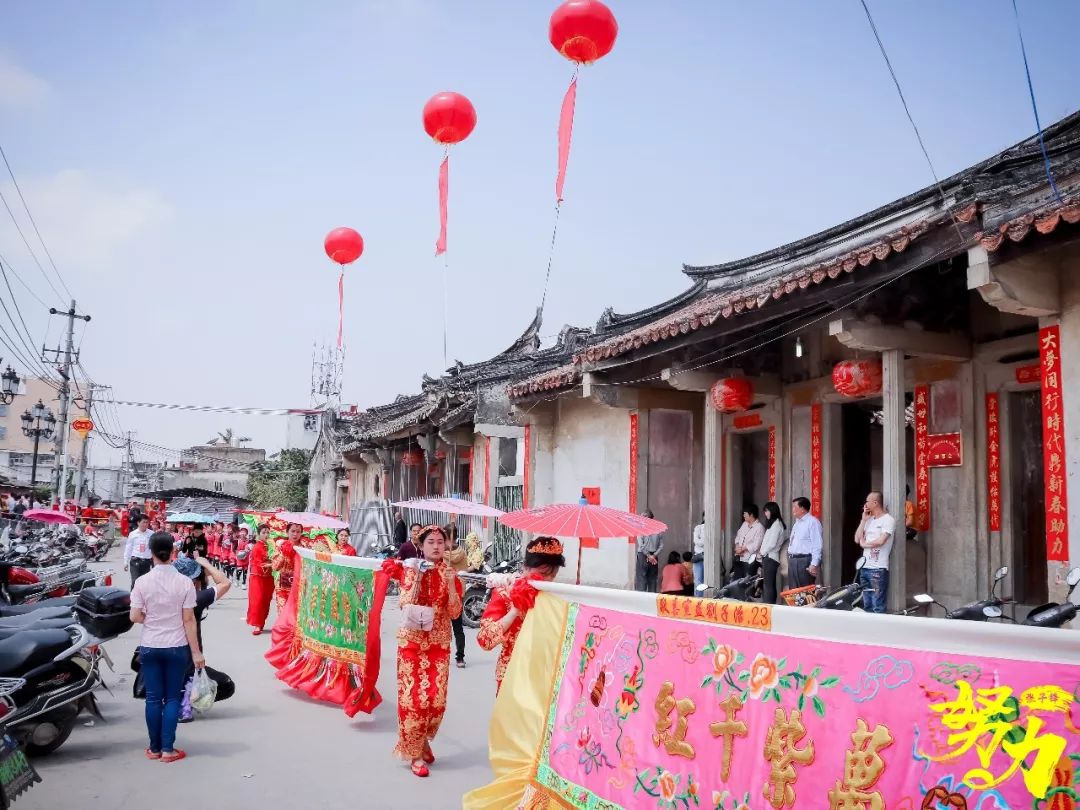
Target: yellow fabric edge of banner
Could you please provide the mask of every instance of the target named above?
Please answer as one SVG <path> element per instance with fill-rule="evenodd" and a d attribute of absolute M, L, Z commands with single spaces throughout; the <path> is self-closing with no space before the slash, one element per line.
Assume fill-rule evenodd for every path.
<path fill-rule="evenodd" d="M 525 619 L 514 652 L 527 651 L 528 655 L 513 655 L 496 702 L 489 729 L 489 756 L 495 779 L 490 783 L 467 793 L 463 798 L 463 810 L 507 810 L 518 807 L 527 788 L 534 780 L 543 741 L 550 701 L 559 675 L 558 671 L 569 603 L 552 595 L 541 593 Z"/>

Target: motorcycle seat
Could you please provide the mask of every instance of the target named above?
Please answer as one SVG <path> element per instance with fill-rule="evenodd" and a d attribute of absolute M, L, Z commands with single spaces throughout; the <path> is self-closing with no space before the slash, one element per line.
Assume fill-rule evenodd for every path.
<path fill-rule="evenodd" d="M 0 676 L 17 677 L 41 665 L 49 662 L 59 654 L 70 647 L 72 643 L 71 636 L 63 629 L 34 629 L 17 634 L 5 639 L 0 639 Z"/>
<path fill-rule="evenodd" d="M 25 614 L 46 608 L 65 607 L 71 610 L 76 603 L 78 597 L 73 596 L 69 597 L 61 597 L 42 600 L 33 603 L 12 605 L 0 604 L 0 617 L 6 617 Z"/>
<path fill-rule="evenodd" d="M 46 618 L 40 619 L 33 616 L 33 614 L 26 614 L 34 619 L 34 621 L 25 623 L 20 626 L 11 626 L 0 624 L 0 640 L 6 639 L 21 633 L 24 633 L 32 630 L 63 629 L 73 624 L 72 618 Z"/>
<path fill-rule="evenodd" d="M 74 622 L 73 612 L 70 608 L 62 607 L 48 607 L 26 613 L 5 617 L 0 617 L 0 630 L 7 628 L 25 627 L 36 622 L 47 620 L 66 620 L 69 624 Z"/>
<path fill-rule="evenodd" d="M 21 601 L 34 594 L 44 592 L 46 586 L 41 583 L 33 583 L 24 585 L 14 584 L 10 584 L 6 587 L 14 600 Z"/>

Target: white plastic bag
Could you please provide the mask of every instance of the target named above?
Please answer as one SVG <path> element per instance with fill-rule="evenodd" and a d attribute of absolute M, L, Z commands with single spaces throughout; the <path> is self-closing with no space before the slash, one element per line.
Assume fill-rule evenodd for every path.
<path fill-rule="evenodd" d="M 208 712 L 215 702 L 217 691 L 217 683 L 210 678 L 205 668 L 196 670 L 191 687 L 190 700 L 192 708 L 200 714 Z"/>

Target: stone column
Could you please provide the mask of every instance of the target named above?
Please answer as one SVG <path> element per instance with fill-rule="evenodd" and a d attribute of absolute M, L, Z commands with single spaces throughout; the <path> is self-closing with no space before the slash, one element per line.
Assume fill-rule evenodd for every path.
<path fill-rule="evenodd" d="M 883 371 L 883 425 L 884 429 L 883 466 L 883 490 L 885 506 L 896 521 L 896 529 L 889 566 L 890 578 L 888 597 L 888 608 L 893 611 L 903 608 L 906 597 L 906 534 L 904 524 L 906 469 L 906 407 L 904 373 L 904 352 L 898 348 L 882 351 Z"/>
<path fill-rule="evenodd" d="M 723 456 L 722 451 L 722 415 L 718 412 L 706 401 L 704 408 L 704 458 L 703 481 L 703 503 L 705 515 L 705 547 L 704 570 L 706 582 L 711 585 L 721 583 L 722 554 L 724 531 L 721 522 L 723 492 L 722 487 L 723 474 L 722 469 Z"/>

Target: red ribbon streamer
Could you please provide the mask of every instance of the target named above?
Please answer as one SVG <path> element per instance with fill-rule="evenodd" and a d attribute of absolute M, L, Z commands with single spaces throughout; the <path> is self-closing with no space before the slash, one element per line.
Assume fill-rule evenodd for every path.
<path fill-rule="evenodd" d="M 338 289 L 339 299 L 339 326 L 337 340 L 338 349 L 342 347 L 343 323 L 343 284 L 344 274 L 343 269 L 339 275 Z"/>
<path fill-rule="evenodd" d="M 576 98 L 577 78 L 576 73 L 570 84 L 563 101 L 558 130 L 558 173 L 556 183 L 556 193 L 557 203 L 561 203 L 563 199 L 563 191 L 566 170 L 570 149 L 571 139 Z"/>
<path fill-rule="evenodd" d="M 436 245 L 435 256 L 441 255 L 447 251 L 447 227 L 448 205 L 448 154 L 442 162 L 440 167 L 438 184 L 439 190 L 440 224 L 440 232 Z"/>

